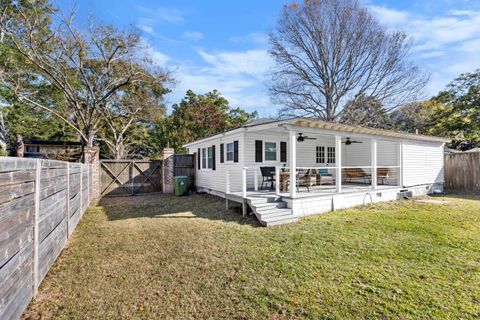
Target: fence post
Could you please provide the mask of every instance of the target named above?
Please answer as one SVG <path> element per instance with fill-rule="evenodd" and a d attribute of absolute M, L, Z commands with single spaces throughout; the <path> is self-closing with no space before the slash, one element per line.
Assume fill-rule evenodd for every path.
<path fill-rule="evenodd" d="M 66 218 L 67 228 L 66 226 L 67 234 L 66 238 L 68 241 L 70 232 L 69 233 L 70 219 L 70 163 L 67 163 L 66 176 Z"/>
<path fill-rule="evenodd" d="M 100 166 L 99 151 L 99 147 L 93 146 L 95 147 L 84 147 L 84 163 L 92 165 L 92 173 L 91 182 L 92 195 L 90 199 L 100 199 Z"/>
<path fill-rule="evenodd" d="M 87 165 L 87 208 L 89 207 L 90 201 L 90 166 L 92 165 L 88 164 Z"/>
<path fill-rule="evenodd" d="M 81 164 L 80 167 L 80 183 L 79 196 L 80 200 L 79 211 L 80 219 L 83 214 L 83 191 L 82 193 L 83 185 L 83 164 Z"/>
<path fill-rule="evenodd" d="M 40 159 L 37 159 L 36 162 L 35 189 L 34 207 L 33 230 L 33 292 L 34 298 L 38 294 L 39 281 L 39 229 L 38 231 L 39 225 L 40 203 L 40 193 L 41 175 L 42 163 Z"/>

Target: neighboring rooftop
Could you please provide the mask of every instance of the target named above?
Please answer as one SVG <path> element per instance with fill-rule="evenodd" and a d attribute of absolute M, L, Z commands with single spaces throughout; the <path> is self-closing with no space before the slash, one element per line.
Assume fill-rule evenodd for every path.
<path fill-rule="evenodd" d="M 43 140 L 31 139 L 29 140 L 25 140 L 22 142 L 26 145 L 42 145 L 61 146 L 66 146 L 77 145 L 81 147 L 82 143 L 78 141 L 65 141 L 47 140 Z"/>

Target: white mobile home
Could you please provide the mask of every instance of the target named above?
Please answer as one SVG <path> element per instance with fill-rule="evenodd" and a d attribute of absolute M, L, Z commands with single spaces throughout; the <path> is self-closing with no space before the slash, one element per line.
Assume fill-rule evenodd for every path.
<path fill-rule="evenodd" d="M 258 120 L 241 127 L 186 144 L 189 154 L 196 154 L 197 166 L 195 182 L 197 190 L 223 197 L 228 200 L 242 203 L 245 211 L 248 205 L 263 225 L 274 225 L 296 221 L 301 217 L 362 204 L 427 194 L 443 188 L 443 151 L 446 138 L 409 134 L 385 130 L 351 126 L 301 118 L 285 120 Z"/>

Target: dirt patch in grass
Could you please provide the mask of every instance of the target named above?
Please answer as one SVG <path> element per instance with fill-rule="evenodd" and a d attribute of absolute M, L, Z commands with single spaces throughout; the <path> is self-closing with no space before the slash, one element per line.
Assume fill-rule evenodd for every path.
<path fill-rule="evenodd" d="M 223 200 L 206 195 L 194 195 L 180 198 L 162 195 L 106 199 L 86 214 L 70 243 L 42 283 L 39 293 L 24 315 L 25 319 L 193 319 L 220 318 L 228 319 L 357 318 L 475 318 L 480 316 L 480 201 L 455 197 L 434 198 L 450 203 L 438 204 L 404 201 L 373 205 L 330 213 L 302 220 L 298 223 L 272 228 L 262 228 L 253 217 L 242 217 L 239 211 L 225 212 Z"/>

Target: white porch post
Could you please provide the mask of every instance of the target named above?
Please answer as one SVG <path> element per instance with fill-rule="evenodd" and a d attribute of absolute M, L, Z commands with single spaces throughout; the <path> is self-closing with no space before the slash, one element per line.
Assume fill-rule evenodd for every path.
<path fill-rule="evenodd" d="M 371 173 L 371 184 L 373 189 L 377 189 L 377 140 L 373 138 L 371 140 L 371 168 L 372 166 Z"/>
<path fill-rule="evenodd" d="M 341 136 L 335 136 L 335 150 L 336 168 L 335 172 L 336 190 L 337 194 L 342 192 L 342 181 L 341 183 L 342 177 L 342 171 L 341 142 Z"/>
<path fill-rule="evenodd" d="M 398 143 L 398 166 L 399 166 L 398 171 L 398 186 L 403 187 L 403 142 L 401 141 L 399 142 Z"/>
<path fill-rule="evenodd" d="M 288 160 L 289 158 L 290 178 L 290 197 L 293 198 L 296 196 L 296 152 L 297 134 L 295 131 L 291 130 L 289 132 L 289 155 Z"/>
<path fill-rule="evenodd" d="M 275 191 L 276 195 L 279 196 L 280 194 L 280 167 L 277 166 L 275 169 Z"/>
<path fill-rule="evenodd" d="M 245 198 L 247 197 L 247 167 L 244 167 L 242 171 L 242 197 Z"/>

